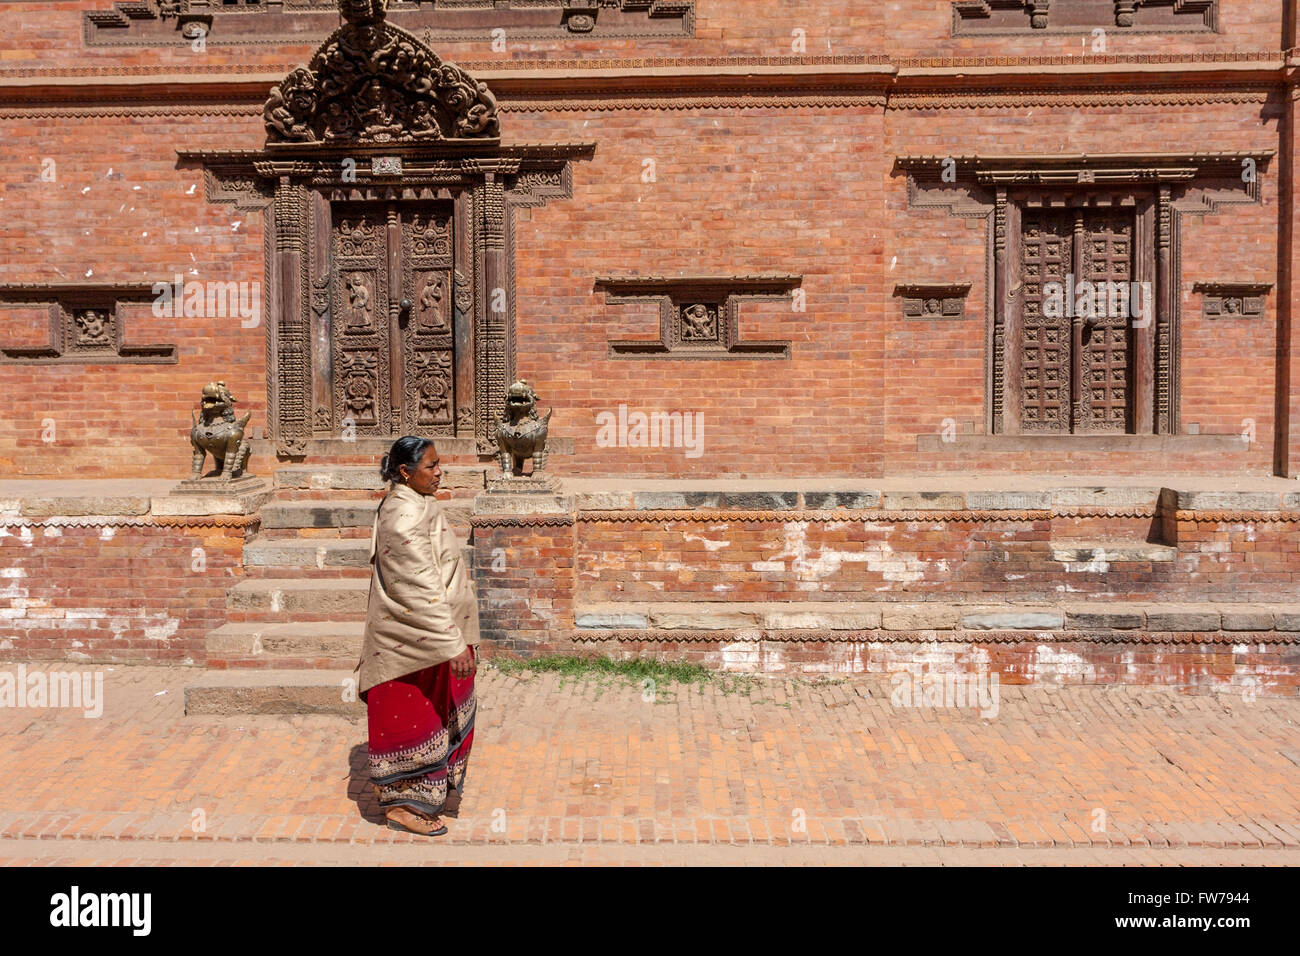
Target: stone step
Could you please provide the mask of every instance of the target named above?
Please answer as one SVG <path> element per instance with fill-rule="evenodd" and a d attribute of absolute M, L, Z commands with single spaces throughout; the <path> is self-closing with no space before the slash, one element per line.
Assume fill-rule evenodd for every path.
<path fill-rule="evenodd" d="M 324 621 L 312 623 L 287 622 L 283 623 L 228 623 L 209 633 L 204 640 L 208 667 L 256 667 L 290 669 L 344 668 L 354 666 L 359 656 L 364 627 L 363 621 Z"/>
<path fill-rule="evenodd" d="M 203 676 L 185 688 L 185 713 L 191 716 L 334 714 L 358 717 L 365 715 L 365 705 L 357 699 L 356 686 L 357 674 L 348 670 L 292 670 L 239 669 L 223 671 L 205 671 Z"/>
<path fill-rule="evenodd" d="M 1096 629 L 1123 629 L 1165 632 L 1273 631 L 1300 632 L 1300 605 L 1278 604 L 1147 603 L 1094 601 L 1053 604 L 972 604 L 810 601 L 806 602 L 599 602 L 577 604 L 574 608 L 575 627 L 581 630 L 754 630 L 1013 630 L 1066 631 Z"/>
<path fill-rule="evenodd" d="M 245 568 L 364 568 L 369 565 L 370 539 L 368 535 L 364 537 L 346 538 L 275 538 L 258 536 L 246 542 L 243 549 L 243 563 Z"/>
<path fill-rule="evenodd" d="M 378 502 L 373 500 L 348 500 L 296 502 L 276 499 L 264 506 L 261 512 L 262 527 L 271 529 L 368 527 L 372 525 Z"/>
<path fill-rule="evenodd" d="M 302 579 L 274 578 L 245 579 L 227 591 L 227 606 L 230 611 L 272 616 L 277 620 L 286 620 L 298 615 L 310 615 L 301 619 L 316 621 L 364 617 L 368 597 L 369 577 L 359 578 Z"/>
<path fill-rule="evenodd" d="M 1176 547 L 1159 543 L 1128 541 L 1081 541 L 1053 540 L 1051 544 L 1052 559 L 1063 563 L 1103 563 L 1107 564 L 1131 562 L 1171 562 L 1177 558 L 1178 552 Z"/>
<path fill-rule="evenodd" d="M 261 509 L 261 527 L 270 530 L 372 528 L 379 499 L 354 499 L 332 500 L 288 501 L 276 498 Z M 472 505 L 469 499 L 460 504 L 454 501 L 441 501 L 445 518 L 455 528 L 468 527 Z"/>
<path fill-rule="evenodd" d="M 276 487 L 282 489 L 319 490 L 343 490 L 384 491 L 387 485 L 379 476 L 378 463 L 374 465 L 297 465 L 280 468 L 275 473 Z M 444 465 L 441 489 L 481 491 L 486 488 L 485 475 L 490 466 Z"/>

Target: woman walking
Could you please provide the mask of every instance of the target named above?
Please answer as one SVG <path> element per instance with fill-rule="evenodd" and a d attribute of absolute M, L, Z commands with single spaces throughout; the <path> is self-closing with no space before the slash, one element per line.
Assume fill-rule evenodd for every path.
<path fill-rule="evenodd" d="M 435 837 L 448 832 L 439 815 L 456 812 L 472 744 L 476 705 L 474 683 L 479 627 L 477 601 L 472 579 L 461 558 L 460 546 L 434 496 L 442 477 L 434 441 L 408 435 L 396 441 L 381 463 L 381 477 L 392 483 L 376 514 L 371 548 L 372 574 L 360 663 L 359 697 L 368 705 L 369 771 L 391 828 Z"/>

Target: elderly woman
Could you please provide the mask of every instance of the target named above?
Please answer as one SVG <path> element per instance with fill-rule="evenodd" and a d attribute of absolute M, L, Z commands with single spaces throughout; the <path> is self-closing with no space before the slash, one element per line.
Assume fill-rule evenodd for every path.
<path fill-rule="evenodd" d="M 475 711 L 474 677 L 480 626 L 474 584 L 461 558 L 460 546 L 434 496 L 442 477 L 434 441 L 407 435 L 395 442 L 381 464 L 381 476 L 392 484 L 377 512 L 371 546 L 372 576 L 359 670 L 359 694 L 368 709 L 370 775 L 391 828 L 434 837 L 448 832 L 439 815 L 458 806 L 472 743 Z"/>

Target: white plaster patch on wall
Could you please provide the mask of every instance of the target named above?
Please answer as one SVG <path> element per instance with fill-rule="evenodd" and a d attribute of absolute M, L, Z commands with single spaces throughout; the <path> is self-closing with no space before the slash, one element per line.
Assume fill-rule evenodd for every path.
<path fill-rule="evenodd" d="M 100 539 L 104 541 L 111 541 L 115 536 L 117 528 L 110 526 L 104 526 L 101 530 L 100 535 Z"/>
<path fill-rule="evenodd" d="M 44 531 L 46 537 L 62 537 L 62 528 L 55 525 L 46 525 Z"/>
<path fill-rule="evenodd" d="M 27 576 L 25 569 L 18 567 L 12 567 L 10 568 L 0 568 L 0 578 L 10 578 L 12 579 L 23 578 Z"/>
<path fill-rule="evenodd" d="M 720 651 L 723 671 L 754 671 L 759 665 L 759 647 L 757 641 L 739 641 L 723 645 Z"/>
<path fill-rule="evenodd" d="M 1028 576 L 1021 574 L 1007 574 L 1003 576 L 1005 580 L 1023 580 Z"/>
<path fill-rule="evenodd" d="M 145 626 L 144 631 L 144 638 L 152 640 L 165 640 L 173 636 L 179 627 L 180 621 L 178 618 L 168 618 L 163 615 L 164 619 L 161 624 L 150 626 Z"/>
<path fill-rule="evenodd" d="M 815 558 L 807 540 L 808 521 L 792 521 L 783 524 L 783 550 L 772 559 L 791 558 L 791 570 L 802 579 L 821 580 L 836 573 L 845 562 L 863 562 L 871 572 L 880 574 L 884 580 L 907 583 L 924 579 L 931 562 L 914 558 L 898 559 L 887 541 L 877 543 L 878 551 L 838 551 L 826 549 L 816 552 Z"/>
<path fill-rule="evenodd" d="M 759 561 L 751 564 L 752 570 L 763 572 L 785 572 L 785 565 L 784 561 Z"/>
<path fill-rule="evenodd" d="M 1064 562 L 1065 571 L 1075 573 L 1105 573 L 1109 571 L 1110 567 L 1109 562 L 1099 559 L 1086 562 Z"/>
<path fill-rule="evenodd" d="M 1232 652 L 1234 654 L 1246 654 L 1250 653 L 1250 646 L 1245 644 L 1240 644 L 1236 645 L 1233 645 Z"/>
<path fill-rule="evenodd" d="M 716 592 L 719 591 L 726 591 L 735 589 L 733 585 L 719 583 L 713 586 L 712 590 Z M 658 582 L 661 589 L 662 589 L 662 582 Z"/>
<path fill-rule="evenodd" d="M 24 547 L 32 547 L 34 536 L 32 529 L 26 526 L 21 528 L 19 538 Z"/>
<path fill-rule="evenodd" d="M 708 539 L 702 536 L 694 535 L 687 532 L 683 532 L 684 540 L 691 541 L 697 541 L 703 543 L 708 551 L 716 551 L 724 547 L 729 546 L 731 542 L 727 540 L 722 540 Z"/>
<path fill-rule="evenodd" d="M 1039 679 L 1044 677 L 1057 679 L 1067 676 L 1083 678 L 1087 683 L 1095 682 L 1096 673 L 1095 668 L 1080 655 L 1045 644 L 1040 644 L 1036 649 L 1035 654 L 1028 667 L 1029 673 Z M 1040 633 L 1040 639 L 1050 639 L 1052 635 L 1048 633 Z"/>

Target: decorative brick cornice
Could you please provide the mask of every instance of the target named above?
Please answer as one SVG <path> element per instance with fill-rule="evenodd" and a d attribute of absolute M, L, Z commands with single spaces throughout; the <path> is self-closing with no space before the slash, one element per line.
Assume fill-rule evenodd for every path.
<path fill-rule="evenodd" d="M 574 629 L 568 633 L 573 643 L 606 644 L 619 642 L 665 644 L 684 643 L 721 645 L 745 642 L 783 643 L 948 644 L 970 645 L 1043 643 L 1044 629 L 1016 631 L 955 629 L 949 630 L 908 630 L 874 629 L 841 630 L 819 629 L 755 629 L 702 630 L 669 628 L 659 629 Z M 1245 643 L 1289 646 L 1300 644 L 1300 635 L 1295 632 L 1261 631 L 1173 632 L 1099 629 L 1050 631 L 1056 644 L 1173 645 L 1233 645 Z"/>
<path fill-rule="evenodd" d="M 260 515 L 154 516 L 129 517 L 125 516 L 103 516 L 24 518 L 0 515 L 0 528 L 48 527 L 69 528 L 90 528 L 113 527 L 152 528 L 195 527 L 252 528 L 260 525 Z"/>
<path fill-rule="evenodd" d="M 556 527 L 573 525 L 575 521 L 573 514 L 549 515 L 503 515 L 484 514 L 471 516 L 470 523 L 472 527 L 539 526 Z"/>
<path fill-rule="evenodd" d="M 786 510 L 670 509 L 627 509 L 623 510 L 581 510 L 577 512 L 577 520 L 585 522 L 625 522 L 663 523 L 680 521 L 697 522 L 715 522 L 720 521 L 784 523 L 805 521 L 924 522 L 1035 521 L 1049 520 L 1055 512 L 1047 509 L 1021 510 L 964 510 L 956 511 L 843 509 L 839 510 Z"/>

